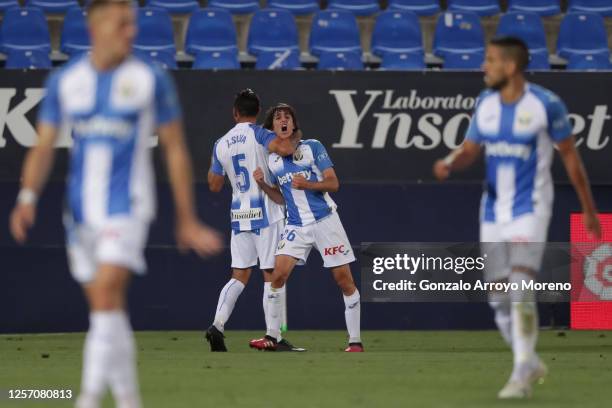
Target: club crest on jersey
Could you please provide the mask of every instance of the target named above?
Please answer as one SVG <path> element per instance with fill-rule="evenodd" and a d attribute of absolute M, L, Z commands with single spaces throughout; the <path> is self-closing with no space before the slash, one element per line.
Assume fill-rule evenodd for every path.
<path fill-rule="evenodd" d="M 295 161 L 299 161 L 303 159 L 303 154 L 302 150 L 298 147 L 294 153 L 293 156 L 293 160 Z"/>

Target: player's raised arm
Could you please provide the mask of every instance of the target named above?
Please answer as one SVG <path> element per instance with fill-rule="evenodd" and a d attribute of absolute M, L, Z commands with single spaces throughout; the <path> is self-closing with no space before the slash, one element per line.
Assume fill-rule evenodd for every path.
<path fill-rule="evenodd" d="M 463 170 L 471 166 L 476 160 L 479 157 L 481 148 L 479 144 L 469 140 L 465 140 L 461 146 L 453 151 L 443 159 L 438 160 L 434 163 L 433 170 L 434 175 L 439 181 L 443 181 L 447 179 L 452 171 L 458 171 Z"/>
<path fill-rule="evenodd" d="M 601 239 L 601 229 L 597 214 L 596 206 L 592 194 L 587 174 L 580 156 L 575 146 L 575 136 L 570 136 L 557 144 L 559 152 L 570 180 L 577 194 L 581 204 L 583 213 L 583 221 L 586 229 L 598 239 Z"/>
<path fill-rule="evenodd" d="M 270 152 L 273 152 L 283 157 L 291 155 L 294 153 L 301 138 L 301 131 L 297 130 L 288 138 L 282 138 L 277 136 L 272 139 L 271 140 L 267 147 Z"/>
<path fill-rule="evenodd" d="M 263 171 L 259 166 L 253 173 L 253 177 L 256 182 L 260 188 L 264 191 L 264 193 L 268 195 L 273 202 L 280 205 L 284 205 L 285 201 L 278 187 L 268 185 L 265 179 Z"/>
<path fill-rule="evenodd" d="M 304 190 L 308 190 L 324 192 L 337 192 L 339 189 L 339 181 L 336 174 L 334 169 L 331 167 L 326 169 L 322 171 L 323 181 L 311 181 L 307 180 L 301 175 L 295 175 L 292 180 L 292 187 L 295 189 Z"/>

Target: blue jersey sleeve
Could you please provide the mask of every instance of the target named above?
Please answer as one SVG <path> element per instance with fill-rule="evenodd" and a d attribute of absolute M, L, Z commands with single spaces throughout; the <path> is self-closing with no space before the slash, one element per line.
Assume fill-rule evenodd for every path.
<path fill-rule="evenodd" d="M 313 153 L 315 165 L 322 171 L 323 171 L 334 166 L 325 148 L 322 143 L 317 140 L 315 140 L 308 144 L 311 146 Z"/>
<path fill-rule="evenodd" d="M 254 132 L 256 141 L 260 144 L 267 148 L 272 140 L 276 137 L 275 133 L 257 125 L 250 125 Z"/>
<path fill-rule="evenodd" d="M 552 139 L 556 142 L 564 140 L 572 135 L 572 127 L 569 121 L 568 112 L 566 107 L 562 100 L 557 95 L 550 93 L 546 104 L 546 108 L 548 120 L 548 132 Z"/>
<path fill-rule="evenodd" d="M 61 108 L 59 98 L 59 89 L 58 91 L 59 76 L 57 72 L 53 72 L 47 79 L 45 85 L 46 93 L 43 99 L 38 112 L 38 122 L 41 123 L 50 124 L 56 127 L 60 126 L 62 119 Z"/>
<path fill-rule="evenodd" d="M 169 74 L 164 71 L 160 68 L 155 67 L 155 108 L 156 122 L 158 126 L 169 123 L 180 118 L 181 114 L 180 104 L 178 98 L 175 86 L 173 81 Z"/>
<path fill-rule="evenodd" d="M 225 174 L 223 167 L 218 158 L 217 148 L 218 146 L 218 141 L 214 144 L 212 158 L 211 166 L 210 170 L 215 174 L 222 176 L 226 175 Z"/>

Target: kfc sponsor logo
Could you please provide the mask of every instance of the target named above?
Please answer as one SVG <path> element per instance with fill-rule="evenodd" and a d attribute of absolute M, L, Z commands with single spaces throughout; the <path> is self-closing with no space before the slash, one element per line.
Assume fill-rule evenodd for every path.
<path fill-rule="evenodd" d="M 344 245 L 336 245 L 338 246 L 328 247 L 324 249 L 324 256 L 332 256 L 340 254 L 345 255 L 347 255 L 350 251 L 350 249 L 346 249 Z"/>

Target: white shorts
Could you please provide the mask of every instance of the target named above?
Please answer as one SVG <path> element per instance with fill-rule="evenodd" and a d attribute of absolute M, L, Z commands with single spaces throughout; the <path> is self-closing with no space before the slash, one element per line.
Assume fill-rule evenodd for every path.
<path fill-rule="evenodd" d="M 547 239 L 550 217 L 537 215 L 530 213 L 519 216 L 513 220 L 504 223 L 482 222 L 480 228 L 481 251 L 488 256 L 485 262 L 485 280 L 493 282 L 507 279 L 513 267 L 522 267 L 530 269 L 536 272 L 540 269 Z"/>
<path fill-rule="evenodd" d="M 136 274 L 145 274 L 146 266 L 144 255 L 144 248 L 148 239 L 149 221 L 138 220 L 122 217 L 110 218 L 102 228 L 84 224 L 75 224 L 70 221 L 66 221 L 67 246 L 68 258 L 72 275 L 81 284 L 93 281 L 99 265 L 108 264 L 124 267 Z"/>
<path fill-rule="evenodd" d="M 284 227 L 284 220 L 280 220 L 269 226 L 255 231 L 244 231 L 237 233 L 232 230 L 231 243 L 232 268 L 246 269 L 257 265 L 258 259 L 260 269 L 274 269 L 274 251 L 278 243 Z"/>
<path fill-rule="evenodd" d="M 355 261 L 355 257 L 350 242 L 339 218 L 338 214 L 334 212 L 330 215 L 314 223 L 304 226 L 287 225 L 283 233 L 275 255 L 287 255 L 298 259 L 298 265 L 304 265 L 313 247 L 317 249 L 322 256 L 325 267 L 330 268 L 347 264 Z"/>

